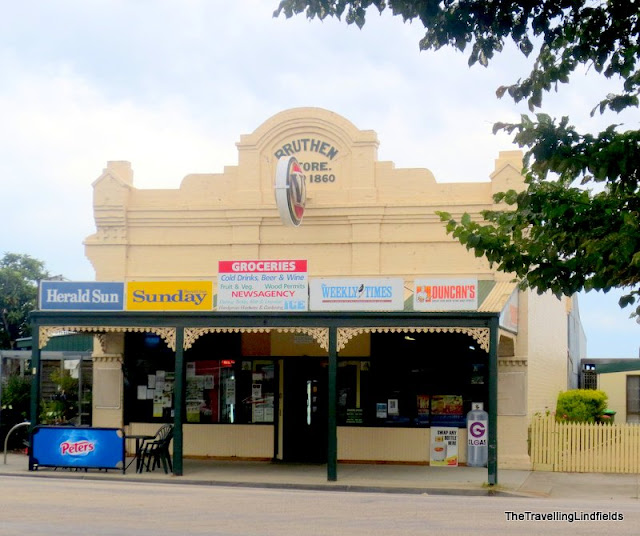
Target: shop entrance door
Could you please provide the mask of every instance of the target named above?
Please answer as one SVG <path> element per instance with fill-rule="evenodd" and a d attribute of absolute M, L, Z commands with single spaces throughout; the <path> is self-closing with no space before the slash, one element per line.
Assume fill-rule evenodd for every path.
<path fill-rule="evenodd" d="M 327 371 L 326 360 L 308 357 L 301 357 L 287 360 L 284 364 L 283 423 L 283 460 L 292 462 L 315 463 L 325 463 L 327 459 L 328 418 L 327 377 Z"/>

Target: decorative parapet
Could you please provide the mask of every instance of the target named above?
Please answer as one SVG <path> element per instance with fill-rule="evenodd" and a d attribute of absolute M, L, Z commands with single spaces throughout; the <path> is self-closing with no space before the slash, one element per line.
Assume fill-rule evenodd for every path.
<path fill-rule="evenodd" d="M 474 339 L 482 349 L 488 352 L 490 343 L 490 328 L 450 327 L 366 327 L 358 328 L 338 328 L 337 341 L 338 351 L 342 350 L 351 339 L 357 335 L 364 333 L 460 333 L 468 335 Z"/>

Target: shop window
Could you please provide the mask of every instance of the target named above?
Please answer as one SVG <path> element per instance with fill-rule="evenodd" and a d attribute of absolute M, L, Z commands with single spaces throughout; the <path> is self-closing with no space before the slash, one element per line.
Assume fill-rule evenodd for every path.
<path fill-rule="evenodd" d="M 243 358 L 240 354 L 240 340 L 237 334 L 221 334 L 216 336 L 201 338 L 191 351 L 185 352 L 185 422 L 210 424 L 215 423 L 235 424 L 274 423 L 274 404 L 277 383 L 275 379 L 275 364 L 273 360 Z M 125 422 L 171 422 L 174 418 L 175 356 L 158 337 L 150 334 L 129 334 L 126 339 L 125 360 L 123 367 L 125 390 Z"/>
<path fill-rule="evenodd" d="M 372 356 L 361 360 L 340 361 L 338 371 L 338 424 L 344 426 L 423 427 L 436 426 L 465 427 L 467 414 L 473 402 L 483 402 L 486 408 L 488 393 L 488 354 L 474 346 L 466 336 L 444 335 L 430 335 L 410 337 L 403 335 L 382 334 L 372 339 Z"/>
<path fill-rule="evenodd" d="M 274 423 L 274 407 L 276 383 L 275 378 L 275 364 L 270 360 L 222 359 L 224 360 L 206 360 L 187 362 L 186 386 L 186 421 L 193 423 L 240 423 L 244 424 L 255 423 Z"/>
<path fill-rule="evenodd" d="M 122 368 L 124 380 L 124 418 L 125 424 L 132 422 L 171 422 L 173 418 L 173 399 L 175 372 L 174 368 L 175 358 L 174 354 L 159 337 L 153 334 L 135 333 L 125 335 L 125 356 Z"/>

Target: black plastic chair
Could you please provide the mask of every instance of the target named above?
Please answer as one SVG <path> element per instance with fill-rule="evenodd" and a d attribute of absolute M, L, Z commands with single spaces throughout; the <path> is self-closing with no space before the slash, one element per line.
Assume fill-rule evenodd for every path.
<path fill-rule="evenodd" d="M 173 426 L 168 424 L 162 426 L 158 431 L 154 439 L 146 442 L 143 448 L 140 469 L 141 473 L 143 467 L 148 471 L 152 471 L 161 465 L 166 473 L 173 472 L 171 457 L 169 451 L 169 447 L 173 437 Z"/>

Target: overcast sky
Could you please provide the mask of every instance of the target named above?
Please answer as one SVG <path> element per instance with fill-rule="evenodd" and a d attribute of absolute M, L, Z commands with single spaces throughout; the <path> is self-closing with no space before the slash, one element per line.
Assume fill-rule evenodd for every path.
<path fill-rule="evenodd" d="M 185 174 L 203 172 L 216 173 L 237 162 L 236 142 L 274 114 L 295 106 L 323 107 L 346 117 L 360 129 L 375 130 L 380 140 L 379 159 L 395 161 L 396 166 L 430 168 L 438 181 L 487 181 L 499 151 L 516 149 L 508 136 L 491 134 L 493 122 L 515 120 L 526 109 L 495 97 L 495 89 L 528 73 L 526 61 L 510 48 L 487 68 L 468 68 L 466 56 L 450 49 L 428 54 L 417 50 L 422 28 L 372 11 L 363 30 L 332 19 L 324 22 L 271 17 L 278 0 L 241 0 L 233 2 L 204 0 L 61 0 L 5 3 L 0 21 L 0 213 L 3 221 L 0 252 L 26 253 L 44 261 L 49 271 L 72 280 L 93 280 L 94 271 L 84 256 L 83 240 L 95 231 L 92 212 L 92 184 L 109 160 L 129 160 L 134 168 L 134 185 L 139 188 L 178 188 Z M 618 293 L 581 295 L 580 310 L 587 337 L 589 357 L 638 357 L 640 327 L 617 304 Z M 608 88 L 590 73 L 579 73 L 566 88 L 546 99 L 544 111 L 557 115 L 570 115 L 573 123 L 584 129 L 599 129 L 604 122 L 587 114 Z"/>

